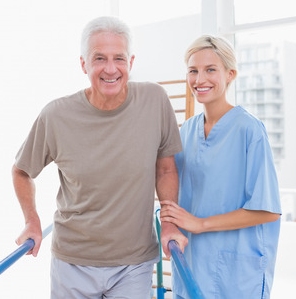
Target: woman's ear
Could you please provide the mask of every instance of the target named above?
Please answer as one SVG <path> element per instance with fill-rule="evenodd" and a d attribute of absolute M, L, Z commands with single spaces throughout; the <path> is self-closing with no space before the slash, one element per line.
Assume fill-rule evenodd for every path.
<path fill-rule="evenodd" d="M 227 84 L 229 84 L 235 79 L 237 75 L 237 71 L 235 70 L 230 70 L 228 71 Z"/>

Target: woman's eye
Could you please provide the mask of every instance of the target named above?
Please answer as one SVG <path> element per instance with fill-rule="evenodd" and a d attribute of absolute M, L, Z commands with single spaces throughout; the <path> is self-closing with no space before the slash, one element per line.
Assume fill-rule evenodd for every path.
<path fill-rule="evenodd" d="M 199 72 L 196 70 L 189 70 L 188 74 L 189 73 L 190 74 L 194 74 Z"/>

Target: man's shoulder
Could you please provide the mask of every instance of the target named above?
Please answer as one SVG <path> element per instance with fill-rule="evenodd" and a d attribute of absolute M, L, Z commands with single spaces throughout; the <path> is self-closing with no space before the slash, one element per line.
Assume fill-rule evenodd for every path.
<path fill-rule="evenodd" d="M 137 81 L 139 82 L 133 81 L 129 81 L 128 84 L 130 88 L 135 89 L 152 90 L 156 90 L 164 91 L 164 89 L 161 85 L 156 82 L 148 81 Z"/>
<path fill-rule="evenodd" d="M 66 111 L 69 112 L 76 109 L 75 107 L 83 102 L 83 90 L 82 90 L 75 93 L 63 96 L 52 100 L 47 103 L 43 108 L 41 112 L 41 115 L 47 115 L 54 114 L 58 115 L 59 114 L 63 114 L 65 110 Z"/>

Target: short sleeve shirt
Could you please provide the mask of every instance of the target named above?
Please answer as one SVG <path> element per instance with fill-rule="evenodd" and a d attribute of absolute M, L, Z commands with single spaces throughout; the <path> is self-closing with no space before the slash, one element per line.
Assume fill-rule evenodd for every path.
<path fill-rule="evenodd" d="M 89 103 L 83 91 L 50 102 L 41 112 L 34 124 L 28 137 L 16 156 L 16 166 L 28 173 L 32 178 L 36 177 L 48 163 L 54 162 L 57 166 L 60 182 L 60 187 L 57 194 L 57 210 L 54 216 L 54 225 L 52 243 L 52 252 L 58 258 L 69 263 L 90 266 L 112 266 L 136 264 L 158 257 L 158 244 L 153 223 L 156 162 L 158 158 L 172 156 L 181 150 L 181 142 L 175 115 L 167 95 L 163 88 L 157 84 L 129 82 L 127 100 L 115 110 L 105 111 L 97 109 Z"/>

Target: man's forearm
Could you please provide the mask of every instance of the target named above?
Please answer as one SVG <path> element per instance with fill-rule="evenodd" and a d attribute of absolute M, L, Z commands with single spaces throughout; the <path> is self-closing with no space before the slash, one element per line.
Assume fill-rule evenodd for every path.
<path fill-rule="evenodd" d="M 19 169 L 15 166 L 14 165 L 12 171 L 13 183 L 14 189 L 22 210 L 24 215 L 25 220 L 26 224 L 31 218 L 35 218 L 37 215 L 35 201 L 35 185 L 33 179 L 28 176 L 25 172 Z"/>
<path fill-rule="evenodd" d="M 156 190 L 158 198 L 160 202 L 164 200 L 171 200 L 177 203 L 178 201 L 178 176 L 177 169 L 175 165 L 174 157 L 173 156 L 165 158 L 160 159 L 159 158 L 157 162 L 156 183 Z"/>

